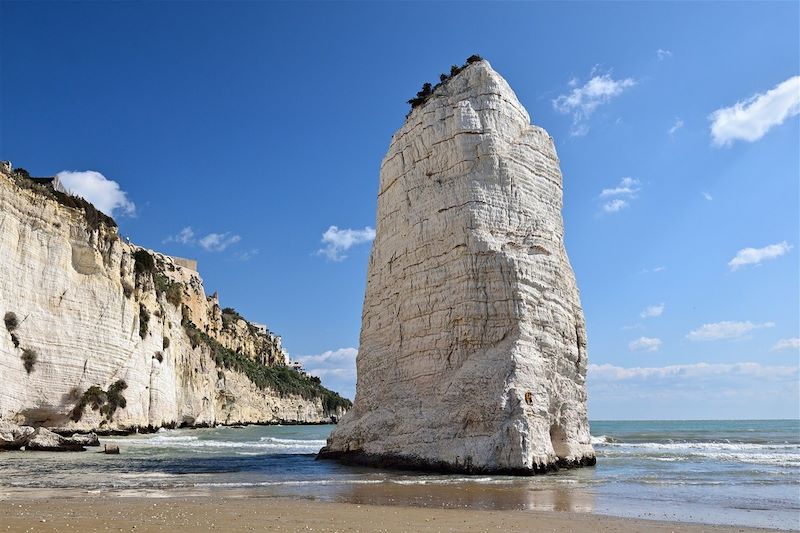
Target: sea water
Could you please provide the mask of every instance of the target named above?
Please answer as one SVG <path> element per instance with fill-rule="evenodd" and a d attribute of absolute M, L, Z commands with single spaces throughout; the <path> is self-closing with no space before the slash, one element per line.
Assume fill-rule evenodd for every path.
<path fill-rule="evenodd" d="M 520 509 L 589 512 L 621 516 L 800 530 L 800 420 L 783 421 L 594 421 L 591 426 L 598 466 L 531 477 L 441 475 L 344 466 L 330 461 L 315 461 L 315 453 L 323 446 L 332 426 L 257 426 L 175 430 L 163 430 L 153 434 L 101 438 L 101 442 L 120 445 L 121 454 L 80 453 L 0 452 L 0 497 L 84 493 L 162 496 L 196 494 L 225 491 L 264 496 L 302 497 L 345 502 L 489 509 Z"/>

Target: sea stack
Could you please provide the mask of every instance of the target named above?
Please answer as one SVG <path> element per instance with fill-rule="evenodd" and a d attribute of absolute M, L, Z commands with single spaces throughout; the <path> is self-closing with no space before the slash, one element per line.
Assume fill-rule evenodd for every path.
<path fill-rule="evenodd" d="M 357 385 L 355 405 L 343 418 L 318 456 L 350 463 L 451 472 L 533 474 L 558 468 L 595 464 L 586 409 L 587 339 L 578 288 L 565 250 L 562 214 L 562 178 L 553 140 L 545 130 L 534 125 L 507 82 L 484 60 L 473 56 L 464 67 L 431 90 L 422 89 L 402 127 L 395 133 L 381 167 L 375 239 L 370 257 L 357 364 Z"/>

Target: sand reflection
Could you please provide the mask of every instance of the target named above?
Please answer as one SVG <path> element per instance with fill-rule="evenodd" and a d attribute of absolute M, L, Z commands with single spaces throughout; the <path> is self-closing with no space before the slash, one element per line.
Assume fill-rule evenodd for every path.
<path fill-rule="evenodd" d="M 372 505 L 389 505 L 500 510 L 531 510 L 569 512 L 593 512 L 595 508 L 595 497 L 593 491 L 587 487 L 569 483 L 509 480 L 504 479 L 475 481 L 442 479 L 434 481 L 395 480 L 373 485 L 344 485 L 336 488 L 329 496 L 334 501 Z"/>

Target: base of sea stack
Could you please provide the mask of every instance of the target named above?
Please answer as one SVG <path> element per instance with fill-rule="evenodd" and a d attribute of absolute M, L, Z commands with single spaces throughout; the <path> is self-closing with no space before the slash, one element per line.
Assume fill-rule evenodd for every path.
<path fill-rule="evenodd" d="M 316 460 L 334 460 L 340 463 L 348 465 L 400 470 L 408 470 L 430 472 L 484 475 L 488 474 L 503 475 L 531 476 L 561 470 L 589 466 L 594 466 L 596 462 L 596 456 L 586 456 L 579 459 L 569 460 L 560 459 L 555 462 L 539 465 L 529 468 L 496 468 L 473 465 L 469 463 L 456 464 L 410 456 L 371 454 L 361 451 L 336 451 L 323 447 L 316 456 Z"/>

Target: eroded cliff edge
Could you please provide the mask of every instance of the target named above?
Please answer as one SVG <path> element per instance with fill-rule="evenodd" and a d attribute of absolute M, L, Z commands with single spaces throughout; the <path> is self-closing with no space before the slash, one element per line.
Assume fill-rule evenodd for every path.
<path fill-rule="evenodd" d="M 0 326 L 0 421 L 62 429 L 110 431 L 178 426 L 255 423 L 323 423 L 340 417 L 351 403 L 321 386 L 318 380 L 286 366 L 280 338 L 253 325 L 230 309 L 221 309 L 216 294 L 207 298 L 200 275 L 170 257 L 130 244 L 119 237 L 114 221 L 95 210 L 90 204 L 32 181 L 4 167 L 0 171 L 0 316 L 5 320 Z"/>
<path fill-rule="evenodd" d="M 434 89 L 424 88 L 401 129 L 395 133 L 381 167 L 376 236 L 371 253 L 362 318 L 355 403 L 331 435 L 319 456 L 353 463 L 450 471 L 531 474 L 561 467 L 595 464 L 586 411 L 586 330 L 576 282 L 563 244 L 562 178 L 553 141 L 544 129 L 531 125 L 529 116 L 504 79 L 485 61 L 471 59 L 470 64 Z"/>

